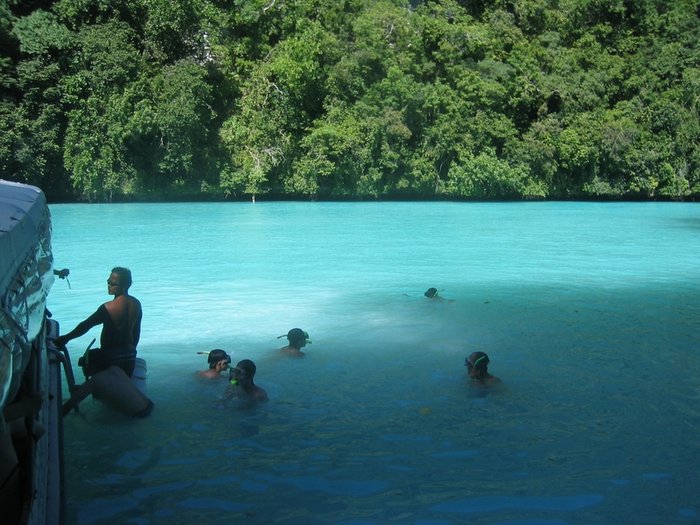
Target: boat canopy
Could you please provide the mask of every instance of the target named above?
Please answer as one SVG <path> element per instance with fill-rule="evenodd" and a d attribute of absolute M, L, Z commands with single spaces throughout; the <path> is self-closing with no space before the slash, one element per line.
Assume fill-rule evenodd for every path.
<path fill-rule="evenodd" d="M 50 214 L 43 191 L 33 186 L 0 179 L 0 409 L 15 397 L 19 389 L 21 378 L 31 356 L 31 346 L 35 339 L 43 335 L 42 331 L 47 297 L 54 281 Z"/>

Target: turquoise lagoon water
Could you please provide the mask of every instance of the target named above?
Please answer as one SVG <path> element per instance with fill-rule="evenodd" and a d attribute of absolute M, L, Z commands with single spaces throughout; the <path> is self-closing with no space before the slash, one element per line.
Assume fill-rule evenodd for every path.
<path fill-rule="evenodd" d="M 700 207 L 691 204 L 495 203 L 261 203 L 52 205 L 55 265 L 71 269 L 70 284 L 56 281 L 48 305 L 66 332 L 107 299 L 105 282 L 112 265 L 130 266 L 135 277 L 131 292 L 142 301 L 145 313 L 139 355 L 148 361 L 148 390 L 157 407 L 150 418 L 132 421 L 88 400 L 65 420 L 68 515 L 71 524 L 379 524 L 618 525 L 700 523 L 700 407 Z M 235 359 L 252 358 L 258 365 L 257 383 L 268 391 L 270 403 L 250 413 L 217 404 L 225 384 L 198 382 L 193 373 L 206 365 L 197 351 L 224 347 Z M 464 357 L 475 349 L 489 352 L 492 372 L 504 380 L 504 389 L 477 397 L 465 379 Z M 279 336 L 297 325 L 309 332 L 313 341 L 304 360 L 278 359 Z M 75 361 L 97 330 L 70 344 Z M 432 285 L 441 290 L 442 301 L 427 300 L 421 293 Z"/>

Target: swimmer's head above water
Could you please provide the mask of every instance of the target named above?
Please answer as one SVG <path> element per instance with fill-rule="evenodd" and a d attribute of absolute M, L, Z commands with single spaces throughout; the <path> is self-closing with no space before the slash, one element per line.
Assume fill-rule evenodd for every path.
<path fill-rule="evenodd" d="M 424 292 L 424 296 L 429 298 L 433 298 L 437 296 L 438 296 L 438 291 L 436 288 L 432 287 L 430 288 Z"/>
<path fill-rule="evenodd" d="M 465 359 L 465 366 L 467 367 L 470 377 L 478 379 L 488 376 L 488 366 L 490 359 L 486 353 L 478 351 L 471 354 Z"/>
<path fill-rule="evenodd" d="M 248 382 L 252 383 L 256 372 L 256 365 L 252 360 L 247 359 L 237 362 L 235 367 L 230 369 L 229 375 L 230 383 L 235 386 L 239 384 Z"/>
<path fill-rule="evenodd" d="M 208 353 L 208 363 L 210 369 L 221 368 L 226 369 L 231 362 L 231 358 L 224 350 L 220 349 L 214 349 Z"/>
<path fill-rule="evenodd" d="M 248 404 L 268 400 L 268 396 L 264 389 L 254 384 L 254 378 L 256 371 L 256 366 L 254 362 L 248 359 L 237 362 L 235 367 L 231 369 L 229 383 L 225 396 L 226 399 L 236 399 Z"/>
<path fill-rule="evenodd" d="M 294 328 L 288 331 L 286 336 L 289 342 L 289 346 L 299 349 L 305 346 L 312 343 L 307 332 L 299 328 Z M 286 337 L 284 335 L 280 335 L 278 338 Z"/>

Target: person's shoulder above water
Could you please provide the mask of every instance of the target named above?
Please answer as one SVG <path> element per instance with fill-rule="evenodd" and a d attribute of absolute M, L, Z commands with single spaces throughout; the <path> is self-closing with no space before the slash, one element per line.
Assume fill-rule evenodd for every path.
<path fill-rule="evenodd" d="M 484 387 L 497 385 L 501 383 L 501 379 L 489 373 L 488 368 L 490 361 L 489 356 L 484 352 L 478 351 L 470 354 L 465 360 L 465 366 L 467 367 L 468 375 L 473 386 L 479 386 Z"/>
<path fill-rule="evenodd" d="M 306 354 L 301 349 L 308 344 L 312 344 L 307 332 L 299 328 L 292 328 L 286 335 L 288 342 L 287 346 L 280 348 L 279 352 L 281 355 L 291 357 L 304 357 Z M 280 335 L 278 339 L 286 336 L 284 335 Z"/>
<path fill-rule="evenodd" d="M 197 372 L 197 376 L 208 379 L 216 379 L 222 377 L 221 373 L 228 369 L 231 362 L 231 358 L 223 349 L 215 349 L 206 353 L 209 369 Z M 199 353 L 205 353 L 204 351 Z"/>

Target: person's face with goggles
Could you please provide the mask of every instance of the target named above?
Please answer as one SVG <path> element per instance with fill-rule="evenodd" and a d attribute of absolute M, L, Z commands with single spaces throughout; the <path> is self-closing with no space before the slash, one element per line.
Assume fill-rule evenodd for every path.
<path fill-rule="evenodd" d="M 247 381 L 248 377 L 247 373 L 244 369 L 237 367 L 233 367 L 235 368 L 231 368 L 229 374 L 232 384 L 238 384 Z"/>
<path fill-rule="evenodd" d="M 217 362 L 214 367 L 217 372 L 221 372 L 227 370 L 229 367 L 229 361 L 225 359 L 224 359 Z"/>

